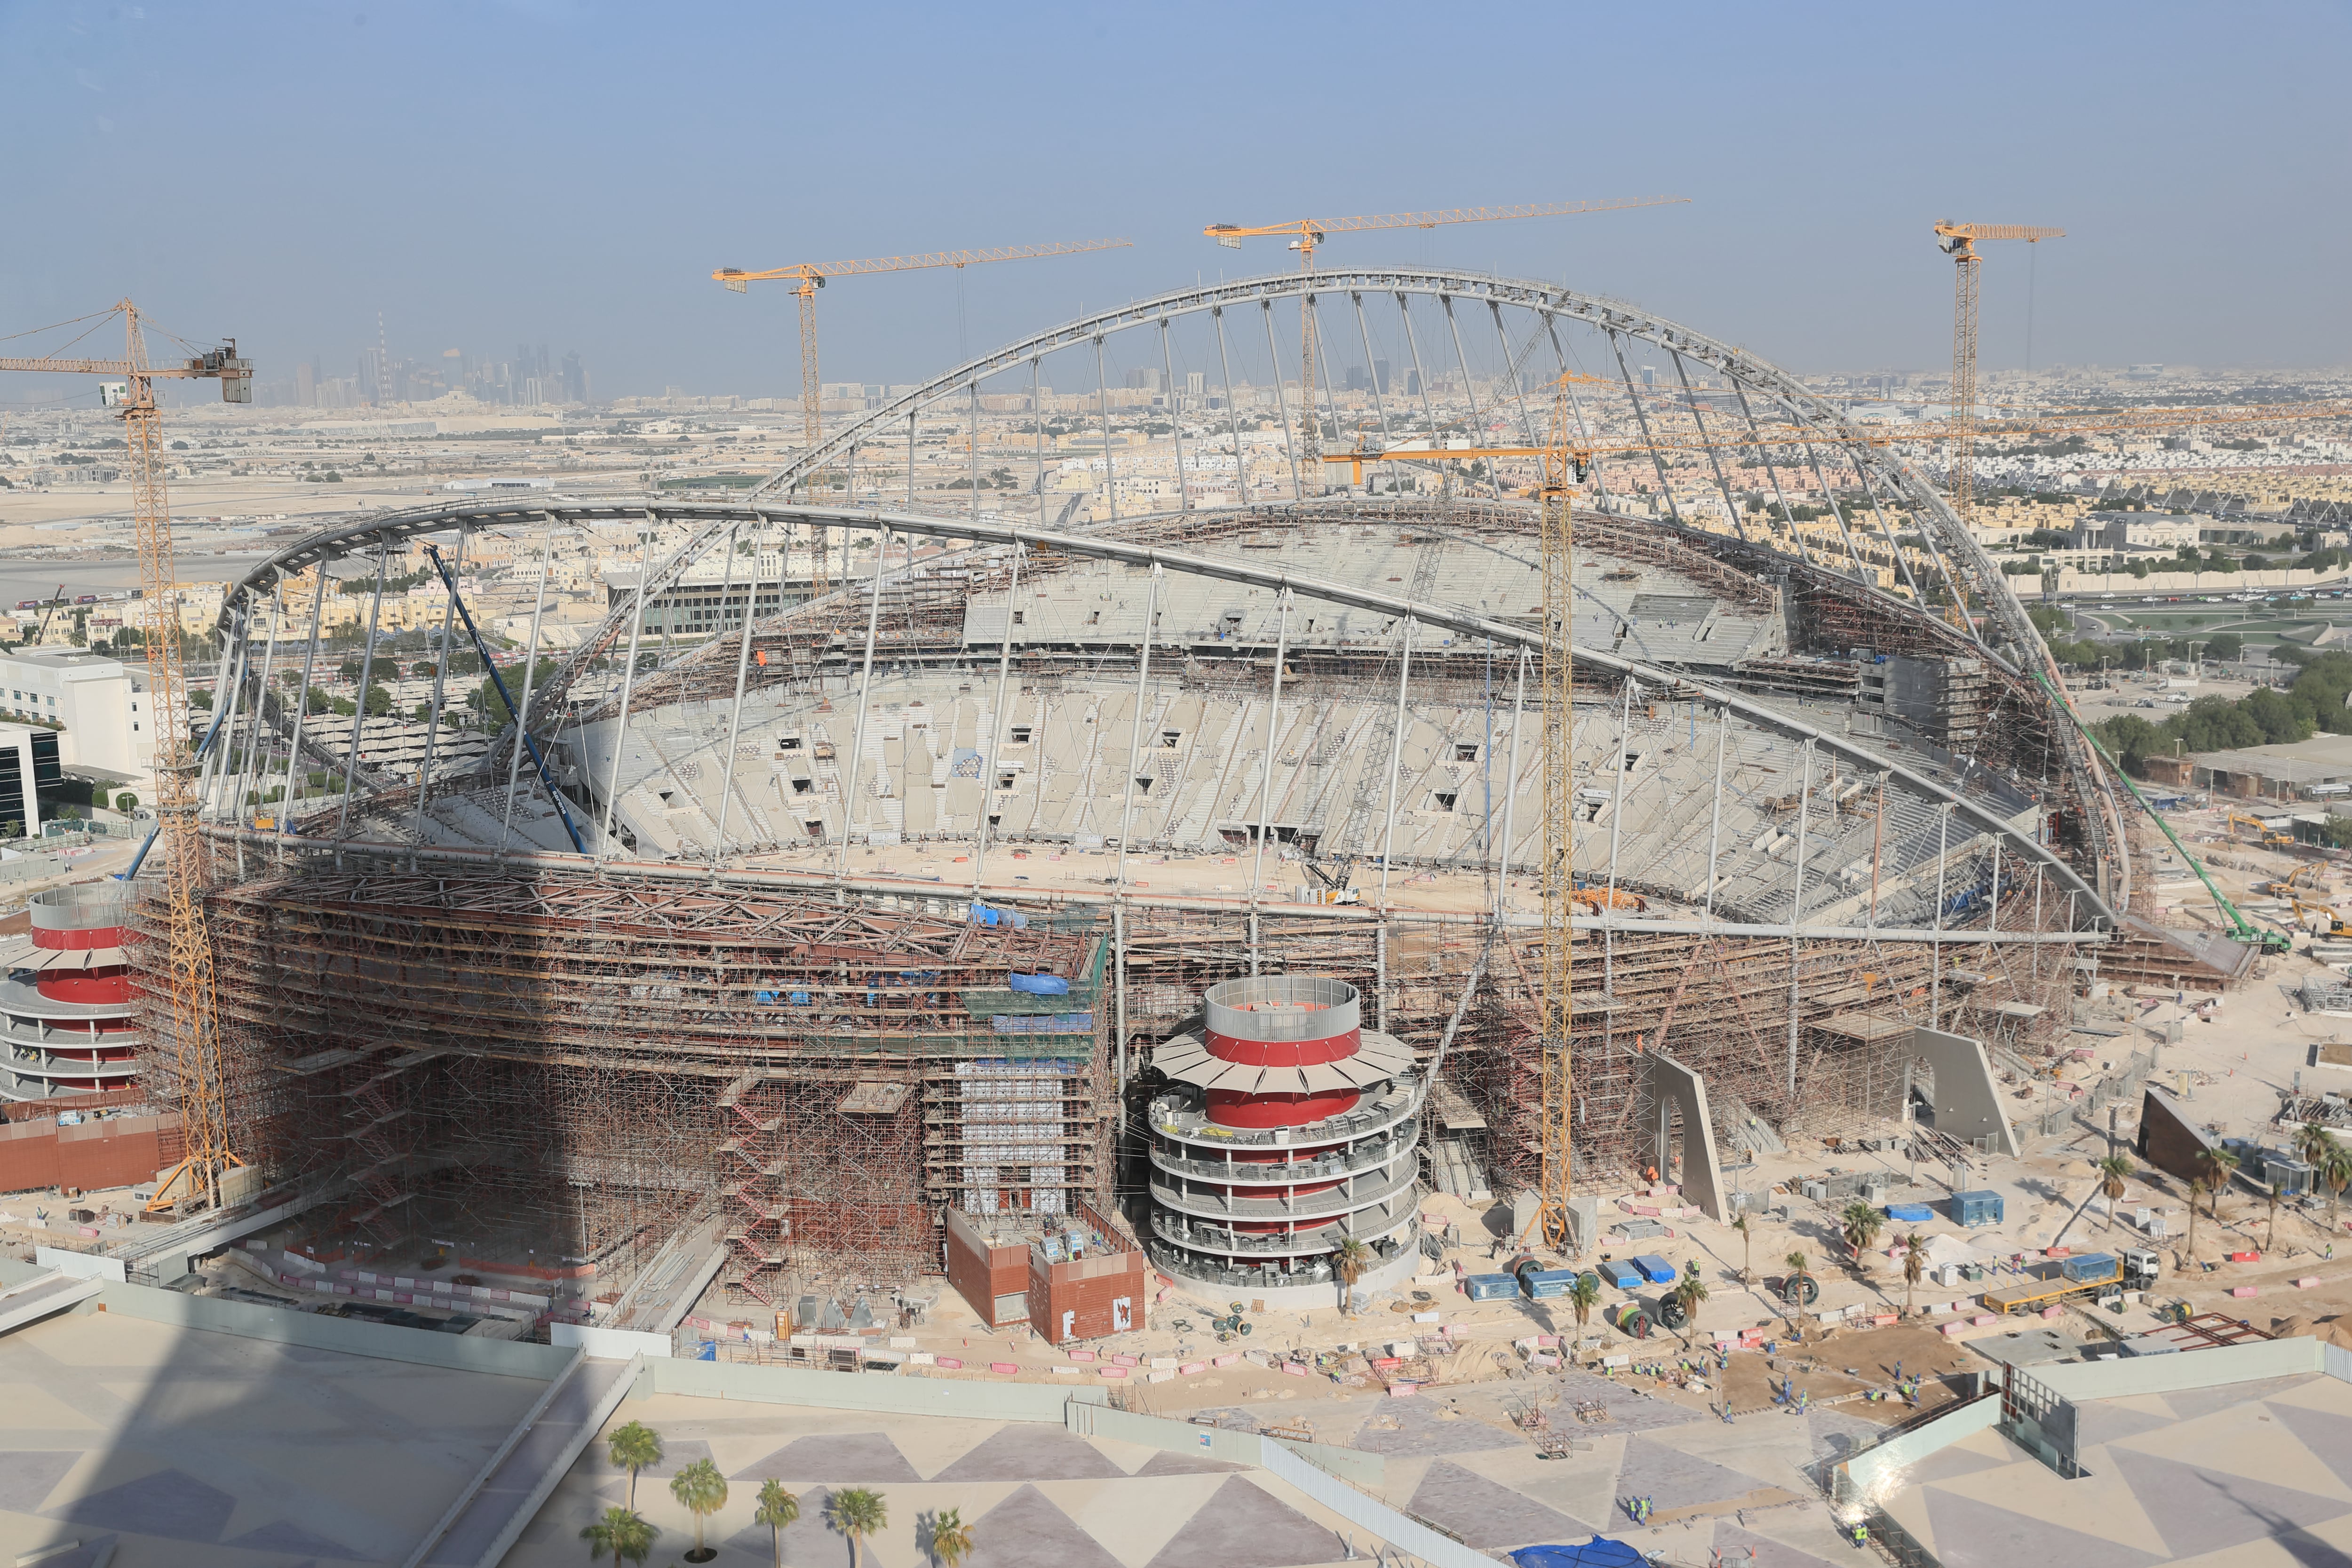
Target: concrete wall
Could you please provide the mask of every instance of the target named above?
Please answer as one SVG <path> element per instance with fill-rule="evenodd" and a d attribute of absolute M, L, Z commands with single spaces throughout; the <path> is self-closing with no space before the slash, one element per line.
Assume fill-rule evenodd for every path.
<path fill-rule="evenodd" d="M 1946 1447 L 1999 1425 L 2002 1405 L 1997 1394 L 1965 1403 L 1949 1413 L 1871 1447 L 1838 1467 L 1845 1479 L 1832 1488 L 1840 1500 L 1874 1495 L 1900 1471 Z"/>
<path fill-rule="evenodd" d="M 675 1352 L 671 1337 L 667 1334 L 558 1322 L 550 1325 L 551 1345 L 561 1348 L 581 1348 L 591 1356 L 607 1359 L 625 1360 L 636 1354 L 651 1358 L 667 1358 Z"/>
<path fill-rule="evenodd" d="M 986 1420 L 1063 1423 L 1065 1406 L 1071 1401 L 1107 1403 L 1108 1393 L 1099 1387 L 968 1381 L 903 1374 L 832 1373 L 789 1367 L 675 1359 L 646 1362 L 654 1393 L 895 1414 L 950 1415 Z"/>
<path fill-rule="evenodd" d="M 1915 1026 L 1910 1050 L 1935 1072 L 1934 1124 L 1937 1131 L 1967 1142 L 1990 1135 L 1995 1152 L 2015 1157 L 2020 1152 L 2016 1132 L 2010 1121 L 1981 1040 Z"/>
<path fill-rule="evenodd" d="M 2075 1401 L 2162 1394 L 2323 1372 L 2318 1340 L 2306 1337 L 2201 1349 L 2170 1355 L 2118 1358 L 2082 1363 L 2042 1363 L 2026 1369 L 2029 1375 L 2059 1395 Z"/>
<path fill-rule="evenodd" d="M 2142 1111 L 2135 1148 L 2141 1160 L 2185 1182 L 2200 1181 L 2210 1173 L 2205 1155 L 2214 1147 L 2212 1139 L 2195 1124 L 2183 1106 L 2171 1096 L 2151 1086 L 2143 1089 Z"/>
<path fill-rule="evenodd" d="M 574 1351 L 529 1343 L 485 1339 L 353 1320 L 331 1318 L 238 1301 L 196 1297 L 137 1284 L 107 1284 L 100 1296 L 106 1310 L 173 1326 L 373 1358 L 507 1376 L 552 1380 L 571 1360 Z"/>
<path fill-rule="evenodd" d="M 1669 1057 L 1653 1052 L 1640 1058 L 1643 1085 L 1653 1105 L 1671 1104 L 1679 1111 L 1682 1123 L 1680 1180 L 1685 1198 L 1719 1224 L 1728 1218 L 1703 1075 Z M 1654 1158 L 1662 1174 L 1667 1171 L 1669 1150 L 1662 1145 L 1655 1150 Z"/>

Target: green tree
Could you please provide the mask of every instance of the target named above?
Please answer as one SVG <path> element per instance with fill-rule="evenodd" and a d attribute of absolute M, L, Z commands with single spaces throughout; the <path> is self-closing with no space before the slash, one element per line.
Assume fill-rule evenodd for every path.
<path fill-rule="evenodd" d="M 214 707 L 214 694 L 208 689 L 189 689 L 186 698 L 189 706 L 194 709 L 208 711 Z"/>
<path fill-rule="evenodd" d="M 132 792 L 123 791 L 116 794 L 114 810 L 127 814 L 136 809 L 139 804 L 139 798 Z"/>
<path fill-rule="evenodd" d="M 724 1507 L 729 1498 L 729 1484 L 711 1458 L 704 1458 L 684 1466 L 671 1479 L 670 1489 L 675 1500 L 694 1517 L 696 1543 L 692 1552 L 687 1554 L 687 1561 L 698 1563 L 709 1561 L 716 1553 L 705 1546 L 705 1521 Z"/>
<path fill-rule="evenodd" d="M 1885 1226 L 1885 1215 L 1873 1205 L 1857 1200 L 1847 1205 L 1841 1215 L 1841 1234 L 1852 1250 L 1854 1262 L 1859 1265 L 1864 1251 L 1872 1246 Z"/>
<path fill-rule="evenodd" d="M 971 1525 L 962 1521 L 958 1509 L 949 1509 L 940 1513 L 932 1520 L 929 1531 L 929 1551 L 935 1560 L 946 1568 L 959 1568 L 975 1548 Z"/>
<path fill-rule="evenodd" d="M 1906 1287 L 1905 1317 L 1913 1316 L 1916 1288 L 1925 1271 L 1928 1245 L 1926 1237 L 1918 1232 L 1909 1232 L 1903 1237 L 1904 1258 L 1903 1272 Z"/>
<path fill-rule="evenodd" d="M 1565 1294 L 1580 1330 L 1587 1325 L 1591 1312 L 1601 1300 L 1601 1284 L 1596 1275 L 1589 1272 L 1580 1272 L 1569 1287 Z"/>
<path fill-rule="evenodd" d="M 660 1464 L 663 1455 L 662 1441 L 657 1432 L 640 1422 L 633 1421 L 613 1431 L 608 1441 L 609 1458 L 614 1466 L 626 1468 L 630 1476 L 626 1507 L 633 1510 L 635 1489 L 639 1470 Z"/>
<path fill-rule="evenodd" d="M 862 1568 L 862 1541 L 887 1527 L 887 1502 L 883 1494 L 871 1489 L 856 1488 L 835 1491 L 830 1499 L 827 1509 L 831 1527 L 849 1540 L 853 1550 L 853 1563 Z"/>
<path fill-rule="evenodd" d="M 581 1538 L 588 1542 L 592 1558 L 611 1556 L 615 1568 L 624 1562 L 644 1563 L 650 1554 L 660 1530 L 626 1507 L 609 1506 L 598 1520 L 580 1531 Z"/>
<path fill-rule="evenodd" d="M 754 1522 L 771 1528 L 774 1568 L 782 1568 L 781 1531 L 797 1521 L 802 1514 L 798 1498 L 777 1479 L 770 1478 L 764 1480 L 757 1496 Z"/>

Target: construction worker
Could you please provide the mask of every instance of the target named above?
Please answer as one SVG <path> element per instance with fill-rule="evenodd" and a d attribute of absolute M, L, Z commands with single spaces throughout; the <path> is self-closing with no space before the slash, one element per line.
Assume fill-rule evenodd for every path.
<path fill-rule="evenodd" d="M 1852 1527 L 1852 1536 L 1853 1543 L 1857 1548 L 1865 1548 L 1868 1543 L 1868 1531 L 1866 1522 L 1862 1521 L 1856 1521 Z"/>

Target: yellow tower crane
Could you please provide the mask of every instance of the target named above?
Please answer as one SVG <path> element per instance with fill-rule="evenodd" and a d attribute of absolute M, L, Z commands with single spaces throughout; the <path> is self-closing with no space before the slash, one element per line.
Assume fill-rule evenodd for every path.
<path fill-rule="evenodd" d="M 1465 208 L 1322 219 L 1306 218 L 1262 226 L 1211 225 L 1202 232 L 1224 247 L 1239 249 L 1246 237 L 1290 236 L 1289 247 L 1300 253 L 1302 272 L 1313 272 L 1316 248 L 1331 234 L 1399 228 L 1432 228 L 1444 225 L 1500 221 L 1548 216 L 1564 216 L 1687 203 L 1688 199 L 1677 196 L 1653 197 Z M 1318 474 L 1321 457 L 1319 419 L 1315 409 L 1316 331 L 1314 311 L 1301 300 L 1301 460 L 1305 473 Z"/>
<path fill-rule="evenodd" d="M 251 401 L 251 363 L 237 354 L 235 340 L 168 365 L 150 362 L 139 308 L 126 298 L 113 309 L 123 318 L 127 350 L 121 360 L 0 357 L 0 371 L 94 374 L 122 379 L 101 384 L 102 403 L 121 411 L 125 426 L 143 598 L 142 604 L 158 797 L 156 838 L 164 852 L 164 993 L 153 1022 L 157 1042 L 174 1049 L 184 1142 L 184 1157 L 163 1174 L 147 1207 L 154 1212 L 179 1205 L 220 1206 L 220 1176 L 244 1162 L 233 1152 L 215 993 L 214 963 L 204 911 L 204 855 L 197 830 L 196 761 L 188 743 L 188 710 L 179 642 L 179 605 L 158 406 L 152 384 L 159 379 L 217 379 L 226 402 Z"/>
<path fill-rule="evenodd" d="M 821 441 L 821 388 L 814 300 L 828 278 L 940 268 L 961 269 L 971 265 L 1099 251 L 1130 247 L 1130 240 L 1114 239 L 940 252 L 815 264 L 798 264 L 756 271 L 724 267 L 710 275 L 731 291 L 747 294 L 750 282 L 790 279 L 798 302 L 802 369 L 802 406 L 805 450 L 814 451 Z M 824 551 L 821 539 L 813 560 L 813 593 L 825 589 Z"/>
<path fill-rule="evenodd" d="M 1538 495 L 1543 595 L 1540 693 L 1543 825 L 1540 877 L 1543 926 L 1538 1043 L 1540 1055 L 1539 1194 L 1536 1226 L 1545 1246 L 1562 1250 L 1573 1245 L 1569 1204 L 1572 1181 L 1572 915 L 1574 911 L 1573 645 L 1574 561 L 1573 496 L 1591 465 L 1570 398 L 1572 382 L 1595 380 L 1570 372 L 1557 378 Z"/>
<path fill-rule="evenodd" d="M 1940 221 L 1934 226 L 1939 246 L 1956 262 L 1956 280 L 1950 430 L 1952 466 L 1948 489 L 1954 509 L 1963 522 L 1973 521 L 1973 458 L 1977 414 L 1976 371 L 1981 258 L 1975 247 L 1979 241 L 2021 240 L 2029 243 L 2065 237 L 2062 228 L 2008 225 L 1962 224 Z"/>

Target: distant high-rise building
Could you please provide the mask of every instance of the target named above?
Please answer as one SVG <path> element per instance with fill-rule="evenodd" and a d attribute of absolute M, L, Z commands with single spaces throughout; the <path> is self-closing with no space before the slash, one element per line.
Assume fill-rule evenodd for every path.
<path fill-rule="evenodd" d="M 1403 395 L 1410 397 L 1417 397 L 1423 395 L 1422 374 L 1418 369 L 1409 369 L 1405 372 Z"/>
<path fill-rule="evenodd" d="M 1158 393 L 1166 391 L 1164 373 L 1160 367 L 1146 367 L 1131 368 L 1125 375 L 1125 384 L 1128 389 Z"/>
<path fill-rule="evenodd" d="M 1391 370 L 1390 362 L 1384 358 L 1376 358 L 1373 363 L 1372 372 L 1376 390 L 1383 395 L 1391 392 L 1390 381 Z"/>
<path fill-rule="evenodd" d="M 315 406 L 318 400 L 319 368 L 315 361 L 306 361 L 297 364 L 295 378 L 295 401 L 300 406 Z"/>
<path fill-rule="evenodd" d="M 1197 371 L 1186 373 L 1186 392 L 1188 396 L 1197 399 L 1204 395 L 1205 390 L 1205 373 Z"/>
<path fill-rule="evenodd" d="M 570 404 L 584 404 L 589 401 L 587 374 L 576 351 L 567 353 L 562 363 L 562 400 Z"/>
<path fill-rule="evenodd" d="M 1642 383 L 1645 388 L 1655 389 L 1657 376 L 1657 367 L 1650 365 L 1644 365 L 1640 368 Z"/>
<path fill-rule="evenodd" d="M 383 348 L 380 345 L 362 350 L 360 355 L 356 380 L 359 398 L 363 404 L 382 405 L 394 401 L 392 368 Z"/>

